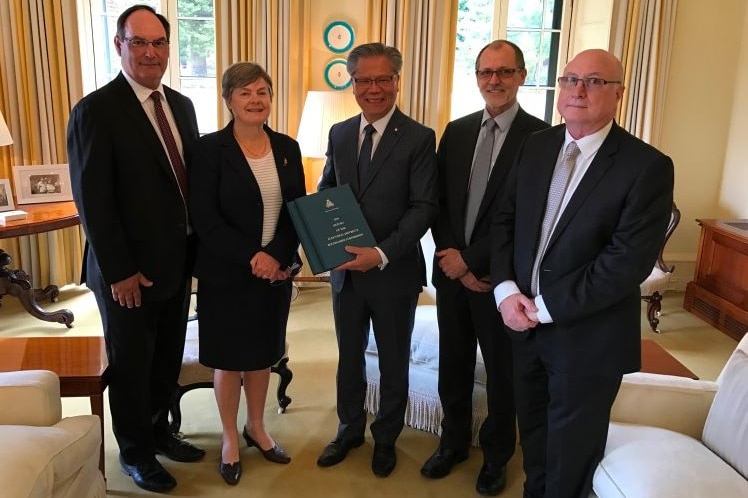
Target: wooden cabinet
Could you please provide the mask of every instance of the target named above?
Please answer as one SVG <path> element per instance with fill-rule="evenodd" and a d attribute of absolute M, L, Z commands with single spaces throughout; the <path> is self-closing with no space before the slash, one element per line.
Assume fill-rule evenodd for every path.
<path fill-rule="evenodd" d="M 739 341 L 748 331 L 748 220 L 697 220 L 702 227 L 694 280 L 687 284 L 684 302 L 684 308 Z"/>

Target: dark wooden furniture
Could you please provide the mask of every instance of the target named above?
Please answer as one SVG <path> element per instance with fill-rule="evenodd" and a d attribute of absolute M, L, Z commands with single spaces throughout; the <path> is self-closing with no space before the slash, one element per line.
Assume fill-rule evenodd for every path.
<path fill-rule="evenodd" d="M 41 290 L 34 290 L 31 285 L 29 277 L 22 269 L 14 270 L 6 267 L 12 262 L 11 256 L 0 248 L 0 306 L 4 295 L 11 295 L 17 297 L 27 312 L 38 319 L 53 322 L 62 323 L 70 328 L 74 319 L 73 313 L 68 309 L 51 312 L 46 312 L 38 306 L 38 300 L 47 299 L 52 301 L 56 300 L 59 294 L 58 286 L 50 285 Z M 35 204 L 22 207 L 28 213 L 25 220 L 9 221 L 4 225 L 0 225 L 0 239 L 41 233 L 77 225 L 79 221 L 79 217 L 73 201 Z"/>
<path fill-rule="evenodd" d="M 0 371 L 37 370 L 49 370 L 55 372 L 60 380 L 60 391 L 62 397 L 89 397 L 92 414 L 99 416 L 102 436 L 99 468 L 104 476 L 104 422 L 103 393 L 106 387 L 106 370 L 108 365 L 103 336 L 93 337 L 22 337 L 0 338 Z"/>
<path fill-rule="evenodd" d="M 738 341 L 748 332 L 748 220 L 725 220 L 705 219 L 697 220 L 702 227 L 694 280 L 687 284 L 684 302 L 684 308 Z"/>
<path fill-rule="evenodd" d="M 642 365 L 641 372 L 669 375 L 691 378 L 697 380 L 697 376 L 663 348 L 656 342 L 650 339 L 641 339 L 641 345 Z"/>

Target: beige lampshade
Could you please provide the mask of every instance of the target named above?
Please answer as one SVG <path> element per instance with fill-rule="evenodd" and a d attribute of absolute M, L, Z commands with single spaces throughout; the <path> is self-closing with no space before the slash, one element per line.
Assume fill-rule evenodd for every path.
<path fill-rule="evenodd" d="M 300 145 L 302 156 L 314 158 L 324 158 L 326 153 L 329 130 L 332 125 L 351 117 L 360 112 L 354 96 L 350 91 L 308 91 L 301 117 L 297 139 Z"/>
<path fill-rule="evenodd" d="M 13 140 L 9 130 L 4 119 L 2 112 L 0 110 L 0 146 L 9 145 L 13 143 Z"/>

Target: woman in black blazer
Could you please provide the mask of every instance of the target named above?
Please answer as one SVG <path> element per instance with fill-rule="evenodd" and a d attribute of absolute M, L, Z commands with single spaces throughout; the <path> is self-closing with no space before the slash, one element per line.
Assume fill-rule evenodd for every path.
<path fill-rule="evenodd" d="M 190 169 L 190 209 L 191 223 L 199 238 L 195 275 L 198 279 L 200 363 L 215 369 L 214 388 L 223 429 L 220 473 L 227 483 L 236 484 L 241 476 L 237 423 L 237 413 L 243 383 L 247 404 L 247 423 L 241 432 L 248 445 L 257 447 L 266 459 L 278 463 L 288 463 L 290 458 L 265 430 L 263 416 L 271 366 L 280 360 L 285 351 L 285 336 L 291 296 L 291 277 L 299 266 L 297 251 L 299 242 L 284 203 L 306 194 L 299 143 L 285 135 L 275 132 L 265 125 L 270 112 L 273 94 L 271 77 L 255 63 L 241 62 L 228 67 L 222 78 L 222 95 L 233 119 L 226 128 L 203 137 L 196 144 Z"/>

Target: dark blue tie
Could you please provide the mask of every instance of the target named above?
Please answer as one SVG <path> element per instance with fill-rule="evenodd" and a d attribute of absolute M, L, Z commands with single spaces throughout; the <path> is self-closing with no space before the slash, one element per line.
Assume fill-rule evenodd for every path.
<path fill-rule="evenodd" d="M 364 185 L 368 179 L 371 161 L 372 151 L 372 135 L 376 130 L 371 124 L 367 124 L 364 129 L 365 134 L 359 153 L 358 165 L 359 173 L 359 181 L 360 185 Z"/>

